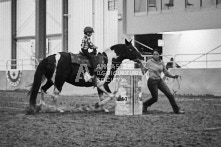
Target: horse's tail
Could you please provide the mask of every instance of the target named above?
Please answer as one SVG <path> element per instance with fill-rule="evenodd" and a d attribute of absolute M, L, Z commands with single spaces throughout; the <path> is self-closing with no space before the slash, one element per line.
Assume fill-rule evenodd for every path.
<path fill-rule="evenodd" d="M 30 98 L 29 102 L 30 106 L 35 106 L 36 104 L 37 95 L 42 82 L 45 80 L 44 70 L 42 69 L 46 69 L 43 67 L 48 63 L 45 63 L 45 59 L 41 61 L 36 70 L 34 76 L 34 80 L 28 93 L 28 96 L 30 96 Z"/>

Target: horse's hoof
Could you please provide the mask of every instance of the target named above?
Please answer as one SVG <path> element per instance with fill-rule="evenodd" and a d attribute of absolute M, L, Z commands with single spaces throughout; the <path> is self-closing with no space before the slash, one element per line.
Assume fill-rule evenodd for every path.
<path fill-rule="evenodd" d="M 107 109 L 104 109 L 102 110 L 106 113 L 107 113 L 111 112 Z"/>
<path fill-rule="evenodd" d="M 65 111 L 60 109 L 59 112 L 61 113 L 65 113 L 63 112 Z"/>
<path fill-rule="evenodd" d="M 95 109 L 98 109 L 100 106 L 98 102 L 96 103 L 95 104 Z"/>
<path fill-rule="evenodd" d="M 64 110 L 60 109 L 62 108 L 57 108 L 57 111 L 61 113 L 64 113 Z"/>
<path fill-rule="evenodd" d="M 34 107 L 33 106 L 29 106 L 28 108 L 27 106 L 26 113 L 27 115 L 31 115 L 35 114 L 36 111 Z"/>

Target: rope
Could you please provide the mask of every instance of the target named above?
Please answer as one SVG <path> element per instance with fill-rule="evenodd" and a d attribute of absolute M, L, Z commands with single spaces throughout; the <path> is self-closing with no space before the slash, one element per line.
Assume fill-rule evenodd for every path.
<path fill-rule="evenodd" d="M 182 77 L 180 75 L 179 77 L 173 80 L 174 81 L 172 82 L 177 81 L 178 86 L 178 91 L 181 87 L 180 84 L 179 79 L 182 80 Z M 173 88 L 173 95 L 176 95 L 177 91 L 177 90 L 174 90 Z"/>

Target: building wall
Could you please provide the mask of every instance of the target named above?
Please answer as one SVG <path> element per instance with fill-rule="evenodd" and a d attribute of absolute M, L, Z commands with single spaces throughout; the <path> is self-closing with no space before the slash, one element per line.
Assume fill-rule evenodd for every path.
<path fill-rule="evenodd" d="M 0 69 L 5 69 L 6 67 L 6 60 L 11 58 L 11 25 L 11 2 L 9 1 L 1 1 L 0 4 Z"/>
<path fill-rule="evenodd" d="M 26 36 L 34 36 L 35 34 L 35 1 L 29 0 L 17 0 L 17 34 L 16 32 L 17 37 Z"/>
<path fill-rule="evenodd" d="M 118 42 L 118 14 L 117 16 L 118 12 L 115 10 L 109 11 L 108 8 L 108 0 L 105 0 L 104 9 L 105 7 L 104 14 L 105 15 L 104 18 L 104 44 L 103 48 L 105 49 L 111 47 L 113 45 L 117 44 Z"/>
<path fill-rule="evenodd" d="M 185 10 L 185 1 L 183 0 L 174 0 L 174 9 L 167 11 L 158 11 L 157 13 L 149 14 L 144 14 L 137 16 L 135 15 L 134 10 L 134 0 L 131 0 L 126 2 L 126 14 L 124 14 L 124 18 L 126 15 L 127 21 L 125 22 L 126 24 L 126 33 L 129 34 L 141 34 L 156 33 L 161 32 L 176 31 L 191 30 L 206 29 L 210 29 L 221 28 L 221 9 L 219 8 L 203 9 L 198 9 L 189 11 Z"/>
<path fill-rule="evenodd" d="M 211 61 L 206 64 L 206 62 L 194 62 L 189 64 L 185 67 L 185 66 L 182 68 L 217 68 L 221 68 L 221 39 L 220 35 L 221 33 L 221 29 L 214 29 L 212 30 L 205 30 L 187 31 L 168 33 L 163 34 L 164 45 L 163 48 L 163 54 L 166 55 L 171 55 L 175 56 L 175 60 L 179 62 L 180 61 L 187 61 L 185 62 L 180 62 L 181 66 L 187 64 L 187 62 L 192 61 L 197 58 L 201 56 L 203 54 L 211 51 L 211 53 L 220 53 L 218 54 L 210 54 L 206 56 L 203 56 L 197 60 L 195 61 L 204 61 L 206 60 Z M 195 55 L 188 55 L 190 54 L 197 54 Z"/>
<path fill-rule="evenodd" d="M 69 42 L 68 47 L 69 45 L 68 51 L 75 53 L 78 53 L 80 50 L 81 41 L 83 37 L 83 30 L 85 26 L 92 26 L 92 1 L 90 0 L 80 0 L 82 1 L 76 0 L 78 1 L 74 0 L 69 1 L 69 14 L 70 16 L 68 22 L 69 20 L 68 28 L 69 26 L 68 34 L 69 38 L 68 40 Z"/>
<path fill-rule="evenodd" d="M 22 62 L 23 65 L 23 69 L 35 69 L 35 60 L 34 62 L 35 56 L 35 24 L 36 6 L 35 1 L 25 0 L 17 0 L 17 34 L 16 34 L 18 38 L 17 43 L 17 58 L 19 61 L 19 67 Z M 61 17 L 62 7 L 61 0 L 47 0 L 46 7 L 46 33 L 47 35 L 51 35 L 53 36 L 47 38 L 46 54 L 48 57 L 48 55 L 62 51 L 61 45 L 62 46 L 61 36 L 62 22 Z M 60 34 L 60 37 L 52 37 L 56 34 Z"/>
<path fill-rule="evenodd" d="M 98 0 L 82 0 L 80 1 L 69 1 L 69 34 L 68 32 L 69 38 L 69 51 L 74 53 L 78 53 L 81 49 L 80 47 L 82 39 L 84 35 L 83 30 L 86 26 L 89 26 L 93 27 L 95 32 L 92 37 L 92 40 L 97 47 L 98 45 L 98 51 L 102 51 L 107 48 L 115 44 L 117 44 L 118 40 L 117 39 L 117 30 L 118 32 L 117 23 L 117 11 L 108 11 L 108 1 L 106 0 L 102 1 Z"/>
<path fill-rule="evenodd" d="M 79 53 L 80 49 L 81 42 L 83 37 L 83 31 L 84 27 L 89 26 L 94 27 L 95 33 L 92 37 L 92 40 L 97 47 L 98 45 L 98 51 L 102 51 L 107 48 L 113 45 L 118 43 L 117 37 L 117 11 L 108 11 L 108 0 L 101 1 L 99 0 L 69 0 L 69 13 L 68 17 L 69 21 L 69 28 L 68 32 L 69 40 L 69 46 L 68 51 L 75 53 Z M 17 60 L 30 60 L 34 59 L 35 55 L 35 24 L 36 6 L 34 0 L 17 0 L 17 31 L 16 35 L 17 39 Z M 62 0 L 47 0 L 47 6 L 46 8 L 47 12 L 46 21 L 47 19 L 46 25 L 47 29 L 46 54 L 47 55 L 53 54 L 62 51 L 62 16 Z M 1 49 L 5 54 L 0 54 L 0 68 L 5 70 L 5 62 L 11 59 L 11 4 L 11 0 L 5 0 L 0 2 L 0 26 L 0 34 L 1 42 L 0 40 Z M 30 65 L 24 69 L 32 69 Z"/>
<path fill-rule="evenodd" d="M 62 32 L 62 0 L 47 0 L 46 3 L 47 1 L 46 12 L 46 23 L 47 27 L 46 28 L 47 34 L 61 34 Z"/>

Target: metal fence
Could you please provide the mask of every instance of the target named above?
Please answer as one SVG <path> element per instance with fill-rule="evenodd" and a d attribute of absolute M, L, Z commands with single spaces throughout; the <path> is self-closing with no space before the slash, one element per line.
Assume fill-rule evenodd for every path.
<path fill-rule="evenodd" d="M 8 70 L 12 69 L 25 70 L 35 70 L 37 66 L 39 63 L 37 59 L 10 59 L 12 60 L 8 60 L 4 62 L 1 62 L 6 64 L 4 65 L 1 64 L 0 68 L 2 69 L 0 70 Z"/>

